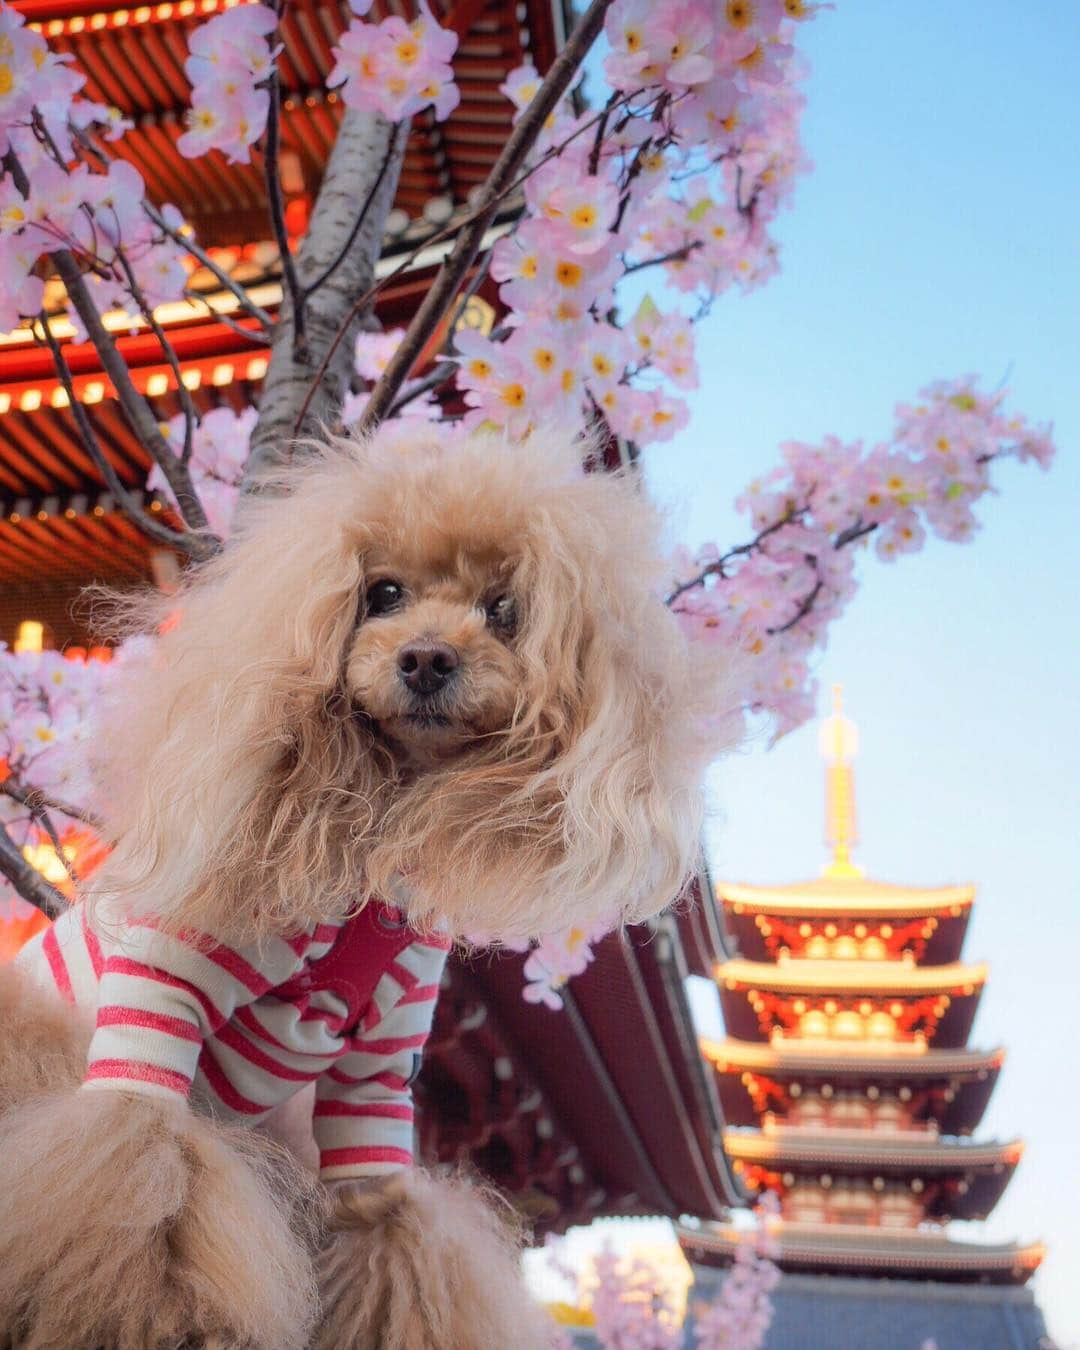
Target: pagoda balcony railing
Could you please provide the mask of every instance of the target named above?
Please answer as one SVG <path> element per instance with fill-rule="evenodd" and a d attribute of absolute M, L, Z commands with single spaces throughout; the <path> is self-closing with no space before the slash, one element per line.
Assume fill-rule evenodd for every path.
<path fill-rule="evenodd" d="M 818 1138 L 824 1133 L 838 1140 L 849 1139 L 861 1142 L 869 1137 L 936 1144 L 943 1140 L 937 1123 L 932 1121 L 905 1121 L 871 1120 L 864 1123 L 833 1123 L 826 1116 L 802 1121 L 777 1117 L 773 1112 L 762 1116 L 762 1133 L 777 1138 Z"/>

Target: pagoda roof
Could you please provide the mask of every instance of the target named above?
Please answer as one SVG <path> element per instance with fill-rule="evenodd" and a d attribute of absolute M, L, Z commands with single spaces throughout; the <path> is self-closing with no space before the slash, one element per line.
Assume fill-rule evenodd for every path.
<path fill-rule="evenodd" d="M 928 1216 L 974 1219 L 984 1218 L 997 1203 L 1024 1151 L 1022 1142 L 970 1142 L 942 1138 L 929 1132 L 848 1129 L 832 1126 L 822 1129 L 776 1124 L 769 1130 L 726 1129 L 723 1144 L 733 1162 L 774 1170 L 781 1169 L 817 1175 L 823 1171 L 851 1176 L 877 1175 L 921 1179 L 940 1178 L 945 1184 L 928 1192 Z"/>
<path fill-rule="evenodd" d="M 508 1192 L 542 1233 L 607 1215 L 699 1213 L 717 1219 L 745 1196 L 732 1173 L 722 1143 L 723 1120 L 713 1076 L 695 1042 L 684 983 L 687 958 L 679 923 L 671 915 L 653 925 L 641 925 L 607 936 L 597 947 L 594 962 L 562 990 L 566 1006 L 558 1012 L 524 1001 L 523 954 L 452 955 L 418 1083 L 419 1129 L 422 1155 L 430 1162 L 475 1167 Z"/>
<path fill-rule="evenodd" d="M 865 1002 L 873 1004 L 901 1003 L 910 1026 L 902 1039 L 917 1040 L 920 1036 L 946 1049 L 966 1044 L 988 971 L 986 965 L 957 963 L 928 967 L 894 961 L 788 959 L 775 963 L 734 958 L 718 965 L 714 971 L 727 1027 L 732 1036 L 745 1040 L 765 1040 L 774 1032 L 791 1034 L 799 1018 L 792 1014 L 799 995 L 815 1007 L 830 1001 L 855 1005 Z"/>
<path fill-rule="evenodd" d="M 764 886 L 723 882 L 713 883 L 717 896 L 725 908 L 740 912 L 783 915 L 851 916 L 884 918 L 947 915 L 954 909 L 967 910 L 973 904 L 975 889 L 970 884 L 938 887 L 903 886 L 862 877 L 841 877 L 823 876 L 790 885 Z"/>
<path fill-rule="evenodd" d="M 726 1118 L 731 1125 L 753 1125 L 761 1118 L 743 1074 L 748 1073 L 765 1082 L 770 1109 L 784 1111 L 792 1104 L 787 1090 L 791 1083 L 827 1083 L 846 1087 L 872 1085 L 885 1090 L 905 1086 L 913 1090 L 911 1110 L 917 1119 L 934 1119 L 946 1135 L 967 1134 L 978 1125 L 993 1092 L 1005 1053 L 1000 1048 L 987 1052 L 965 1049 L 917 1048 L 910 1043 L 892 1042 L 867 1047 L 866 1043 L 835 1041 L 827 1043 L 789 1040 L 776 1044 L 743 1041 L 730 1038 L 720 1041 L 701 1039 L 702 1054 L 714 1066 Z"/>
<path fill-rule="evenodd" d="M 715 1066 L 725 1065 L 732 1069 L 761 1069 L 775 1074 L 811 1077 L 819 1074 L 860 1079 L 908 1081 L 922 1077 L 970 1078 L 998 1072 L 1006 1054 L 1000 1047 L 990 1051 L 961 1048 L 955 1050 L 932 1048 L 911 1051 L 897 1043 L 886 1043 L 868 1048 L 864 1043 L 831 1041 L 826 1045 L 821 1042 L 788 1040 L 776 1045 L 728 1038 L 720 1041 L 703 1038 L 700 1043 L 703 1053 Z"/>
<path fill-rule="evenodd" d="M 895 961 L 792 960 L 770 963 L 733 958 L 720 964 L 715 971 L 716 981 L 732 987 L 747 986 L 779 992 L 810 992 L 873 993 L 889 996 L 940 993 L 969 996 L 985 983 L 989 970 L 985 963 L 969 964 L 958 962 L 940 966 L 921 966 Z"/>
<path fill-rule="evenodd" d="M 231 165 L 216 151 L 192 162 L 176 150 L 191 92 L 183 70 L 190 34 L 203 20 L 229 7 L 228 0 L 176 0 L 140 6 L 109 0 L 15 0 L 14 7 L 45 35 L 54 51 L 69 55 L 87 77 L 85 96 L 119 108 L 135 125 L 117 143 L 100 142 L 105 155 L 127 159 L 138 167 L 155 202 L 173 202 L 195 226 L 204 245 L 243 242 L 267 236 L 262 164 Z M 446 121 L 438 124 L 428 111 L 414 118 L 395 202 L 409 217 L 418 217 L 433 197 L 460 201 L 483 182 L 512 128 L 513 106 L 497 89 L 511 70 L 529 58 L 543 74 L 566 33 L 561 0 L 431 0 L 435 19 L 458 33 L 460 41 L 453 63 L 462 101 Z M 333 61 L 332 48 L 352 18 L 346 0 L 292 0 L 283 13 L 281 26 L 282 150 L 288 196 L 314 199 L 344 109 L 339 92 L 325 89 Z M 373 19 L 398 10 L 391 0 L 374 0 Z"/>
<path fill-rule="evenodd" d="M 777 1262 L 784 1271 L 858 1273 L 880 1277 L 932 1279 L 936 1281 L 979 1282 L 1025 1284 L 1046 1256 L 1043 1244 L 977 1243 L 952 1239 L 941 1232 L 927 1229 L 895 1230 L 860 1225 L 777 1222 L 770 1226 L 770 1235 L 778 1245 Z M 683 1252 L 693 1264 L 728 1265 L 745 1235 L 733 1227 L 714 1224 L 691 1225 L 677 1222 L 675 1231 Z"/>

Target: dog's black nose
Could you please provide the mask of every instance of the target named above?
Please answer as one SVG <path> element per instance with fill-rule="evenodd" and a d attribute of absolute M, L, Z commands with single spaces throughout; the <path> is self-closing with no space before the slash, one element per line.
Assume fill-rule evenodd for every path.
<path fill-rule="evenodd" d="M 458 652 L 446 642 L 430 640 L 410 643 L 399 652 L 398 663 L 401 678 L 411 691 L 423 694 L 432 694 L 442 689 L 459 665 Z"/>

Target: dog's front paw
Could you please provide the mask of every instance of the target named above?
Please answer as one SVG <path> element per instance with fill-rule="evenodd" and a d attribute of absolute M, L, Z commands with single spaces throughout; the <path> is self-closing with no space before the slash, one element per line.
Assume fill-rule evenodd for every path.
<path fill-rule="evenodd" d="M 323 1317 L 312 1350 L 509 1350 L 549 1350 L 553 1330 L 545 1314 L 530 1297 L 521 1278 L 519 1234 L 505 1204 L 464 1180 L 443 1180 L 415 1168 L 336 1190 L 329 1239 L 317 1263 Z"/>
<path fill-rule="evenodd" d="M 231 1131 L 195 1117 L 181 1104 L 107 1090 L 83 1089 L 32 1101 L 0 1120 L 0 1342 L 32 1346 L 102 1346 L 112 1350 L 177 1350 L 182 1346 L 212 1346 L 219 1350 L 297 1350 L 306 1345 L 317 1304 L 310 1258 L 270 1175 L 289 1164 L 245 1132 Z"/>

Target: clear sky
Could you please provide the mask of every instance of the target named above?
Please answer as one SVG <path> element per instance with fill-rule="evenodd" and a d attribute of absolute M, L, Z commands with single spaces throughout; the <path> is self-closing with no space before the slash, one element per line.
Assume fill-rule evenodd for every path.
<path fill-rule="evenodd" d="M 699 335 L 703 388 L 694 398 L 692 426 L 674 443 L 648 452 L 649 479 L 674 510 L 674 530 L 688 543 L 745 539 L 731 504 L 742 484 L 772 465 L 780 442 L 835 434 L 874 440 L 888 433 L 893 405 L 935 377 L 980 372 L 991 387 L 1006 377 L 1015 408 L 1055 423 L 1061 458 L 1048 475 L 1010 465 L 997 476 L 1001 492 L 980 504 L 983 531 L 968 547 L 933 542 L 924 553 L 889 566 L 864 556 L 860 594 L 836 628 L 819 670 L 823 693 L 838 679 L 863 736 L 856 774 L 862 841 L 856 855 L 873 876 L 903 883 L 976 882 L 979 894 L 964 953 L 992 965 L 972 1044 L 1008 1046 L 1008 1058 L 981 1134 L 1026 1140 L 1027 1152 L 984 1236 L 1046 1240 L 1051 1252 L 1035 1286 L 1053 1332 L 1064 1345 L 1080 1346 L 1080 763 L 1079 661 L 1080 370 L 1080 5 L 1053 0 L 1030 3 L 850 0 L 820 14 L 799 36 L 811 65 L 804 139 L 816 169 L 798 185 L 794 209 L 780 220 L 783 273 L 756 295 L 725 297 Z M 709 854 L 715 875 L 763 883 L 809 877 L 822 863 L 822 769 L 812 726 L 770 750 L 755 744 L 716 772 Z"/>

